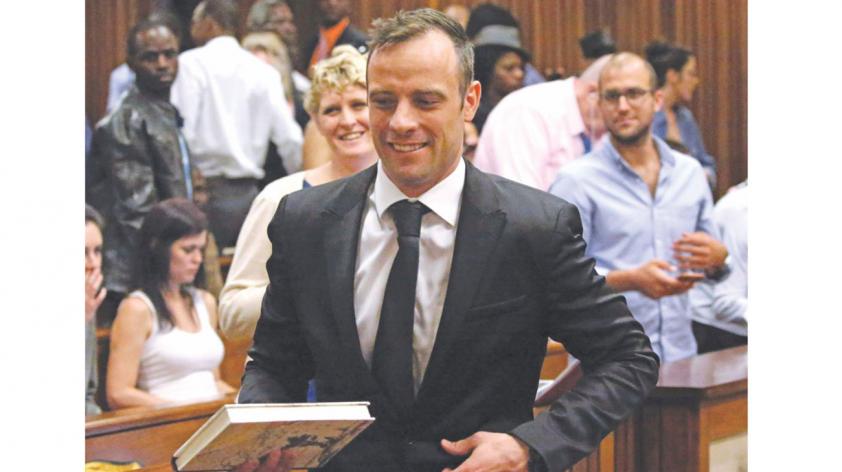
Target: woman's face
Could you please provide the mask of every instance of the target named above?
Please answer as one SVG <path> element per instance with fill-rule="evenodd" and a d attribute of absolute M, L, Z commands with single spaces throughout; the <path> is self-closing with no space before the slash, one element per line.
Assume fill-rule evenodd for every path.
<path fill-rule="evenodd" d="M 366 89 L 358 85 L 350 85 L 340 92 L 333 90 L 326 90 L 321 96 L 319 108 L 314 119 L 316 125 L 321 134 L 325 137 L 335 156 L 349 157 L 353 158 L 373 153 L 373 146 L 369 130 L 369 119 Z"/>
<path fill-rule="evenodd" d="M 99 270 L 101 267 L 102 255 L 102 235 L 100 230 L 97 225 L 91 222 L 87 222 L 85 226 L 85 270 L 86 276 L 91 274 L 95 270 Z"/>
<path fill-rule="evenodd" d="M 524 76 L 524 63 L 520 56 L 515 52 L 509 51 L 500 56 L 496 61 L 490 86 L 494 89 L 497 94 L 502 97 L 522 87 Z"/>
<path fill-rule="evenodd" d="M 180 285 L 192 283 L 201 265 L 207 237 L 207 231 L 202 231 L 201 233 L 180 238 L 173 243 L 170 248 L 170 257 L 169 276 L 170 282 Z"/>
<path fill-rule="evenodd" d="M 676 76 L 677 78 L 674 84 L 675 92 L 680 102 L 687 103 L 692 101 L 694 91 L 699 84 L 699 80 L 697 72 L 697 64 L 695 56 L 691 56 Z"/>

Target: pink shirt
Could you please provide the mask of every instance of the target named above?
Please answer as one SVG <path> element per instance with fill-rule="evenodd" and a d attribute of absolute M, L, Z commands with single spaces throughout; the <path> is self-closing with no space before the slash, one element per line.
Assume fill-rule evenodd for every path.
<path fill-rule="evenodd" d="M 585 131 L 574 90 L 574 78 L 542 83 L 525 87 L 504 97 L 490 114 L 481 134 L 473 162 L 480 170 L 499 175 L 535 188 L 546 191 L 554 181 L 561 167 L 584 154 L 584 146 L 580 135 Z"/>

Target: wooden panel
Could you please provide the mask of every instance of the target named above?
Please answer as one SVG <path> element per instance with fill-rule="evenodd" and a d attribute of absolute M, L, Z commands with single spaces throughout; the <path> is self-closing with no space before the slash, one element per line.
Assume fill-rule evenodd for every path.
<path fill-rule="evenodd" d="M 524 46 L 532 52 L 534 65 L 540 70 L 563 67 L 568 74 L 578 73 L 586 66 L 579 49 L 578 38 L 592 30 L 608 28 L 620 49 L 641 53 L 646 43 L 657 37 L 677 41 L 691 48 L 698 56 L 701 84 L 696 93 L 691 107 L 700 125 L 708 152 L 716 157 L 719 165 L 719 182 L 717 194 L 747 178 L 747 0 L 714 0 L 694 2 L 667 0 L 570 0 L 548 1 L 496 0 L 492 2 L 510 9 L 522 26 Z M 109 72 L 124 60 L 125 35 L 131 25 L 150 10 L 153 0 L 86 0 L 86 115 L 95 123 L 104 114 Z M 425 7 L 443 8 L 453 3 L 473 6 L 486 0 L 356 0 L 351 20 L 358 27 L 366 31 L 374 18 L 392 15 L 398 10 Z M 316 2 L 309 0 L 291 0 L 302 43 L 316 31 Z M 238 0 L 242 14 L 242 23 L 253 0 Z"/>

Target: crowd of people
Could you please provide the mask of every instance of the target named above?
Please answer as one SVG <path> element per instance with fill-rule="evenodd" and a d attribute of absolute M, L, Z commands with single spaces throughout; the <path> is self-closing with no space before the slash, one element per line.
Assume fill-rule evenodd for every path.
<path fill-rule="evenodd" d="M 654 39 L 643 56 L 619 51 L 608 31 L 594 31 L 579 41 L 588 69 L 563 78 L 564 70 L 541 73 L 533 66 L 516 17 L 499 5 L 449 6 L 445 14 L 425 8 L 374 21 L 370 37 L 350 24 L 351 0 L 319 0 L 320 24 L 315 36 L 300 42 L 292 9 L 285 0 L 256 0 L 245 19 L 247 31 L 238 42 L 239 8 L 233 0 L 202 0 L 191 14 L 188 42 L 174 13 L 158 10 L 132 27 L 126 39 L 126 62 L 112 72 L 107 115 L 95 125 L 86 162 L 86 414 L 133 406 L 194 402 L 235 392 L 220 376 L 224 339 L 254 341 L 238 402 L 369 400 L 379 423 L 354 443 L 335 470 L 374 464 L 386 471 L 400 461 L 441 469 L 466 461 L 506 460 L 530 470 L 552 470 L 584 454 L 653 388 L 658 364 L 747 343 L 746 183 L 713 204 L 717 160 L 708 153 L 689 105 L 699 81 L 696 55 L 680 45 Z M 531 399 L 547 336 L 560 341 L 582 364 L 587 375 L 561 405 L 570 415 L 531 418 Z M 111 327 L 106 379 L 97 378 L 94 326 Z M 442 368 L 455 354 L 474 363 L 475 372 Z M 230 247 L 234 254 L 223 284 L 217 255 Z M 93 395 L 103 380 L 108 404 L 97 404 Z M 263 459 L 282 470 L 283 453 Z M 570 431 L 569 422 L 585 417 L 589 425 Z"/>

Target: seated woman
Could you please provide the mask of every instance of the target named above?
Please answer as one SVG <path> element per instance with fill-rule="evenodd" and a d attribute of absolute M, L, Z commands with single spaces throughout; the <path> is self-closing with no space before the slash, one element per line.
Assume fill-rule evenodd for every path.
<path fill-rule="evenodd" d="M 101 216 L 93 207 L 86 205 L 85 212 L 85 353 L 86 389 L 85 405 L 86 409 L 86 416 L 98 414 L 102 411 L 94 398 L 98 387 L 97 344 L 95 332 L 95 317 L 97 309 L 102 303 L 108 291 L 103 287 L 103 277 L 101 273 L 102 251 L 103 238 L 102 234 L 103 220 Z"/>
<path fill-rule="evenodd" d="M 692 100 L 694 92 L 699 83 L 696 57 L 690 50 L 676 45 L 660 41 L 655 41 L 646 46 L 645 53 L 657 76 L 657 86 L 663 93 L 663 102 L 662 109 L 656 113 L 652 125 L 652 133 L 663 139 L 673 148 L 692 156 L 700 162 L 712 188 L 716 186 L 716 160 L 706 152 L 701 133 L 693 115 L 688 107 Z"/>
<path fill-rule="evenodd" d="M 252 338 L 259 315 L 263 296 L 269 282 L 266 263 L 271 253 L 271 246 L 267 234 L 267 228 L 275 213 L 281 199 L 289 193 L 349 176 L 374 164 L 377 158 L 370 135 L 366 87 L 366 59 L 352 46 L 343 45 L 335 48 L 331 57 L 316 64 L 313 70 L 311 87 L 305 99 L 305 106 L 319 132 L 326 140 L 331 152 L 331 161 L 312 169 L 290 175 L 270 184 L 256 197 L 240 232 L 235 253 L 225 286 L 220 296 L 220 325 L 225 336 L 230 339 Z"/>
<path fill-rule="evenodd" d="M 215 299 L 209 293 L 196 287 L 202 283 L 202 256 L 207 238 L 207 218 L 191 201 L 179 197 L 158 202 L 145 218 L 139 234 L 138 271 L 135 280 L 136 289 L 121 302 L 112 329 L 106 384 L 108 403 L 113 409 L 134 406 L 196 402 L 217 397 L 235 390 L 220 379 L 218 368 L 224 353 L 224 347 L 216 331 L 217 319 Z"/>

